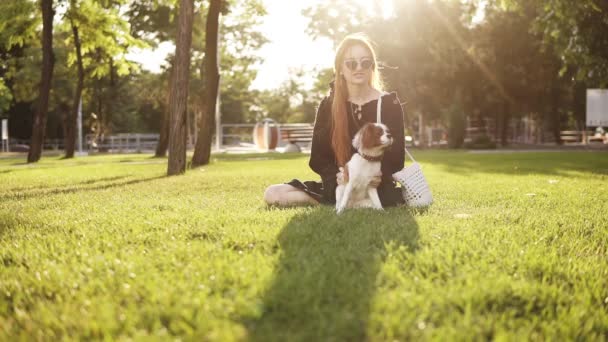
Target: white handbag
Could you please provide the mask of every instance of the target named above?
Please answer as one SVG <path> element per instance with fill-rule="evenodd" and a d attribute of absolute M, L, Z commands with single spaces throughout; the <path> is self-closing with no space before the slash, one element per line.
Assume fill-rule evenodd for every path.
<path fill-rule="evenodd" d="M 403 197 L 407 206 L 416 208 L 429 206 L 433 201 L 432 194 L 429 186 L 422 172 L 421 167 L 405 147 L 405 152 L 412 162 L 412 164 L 393 174 L 392 178 L 401 184 Z M 377 108 L 377 122 L 381 124 L 381 110 L 382 96 L 379 97 Z"/>

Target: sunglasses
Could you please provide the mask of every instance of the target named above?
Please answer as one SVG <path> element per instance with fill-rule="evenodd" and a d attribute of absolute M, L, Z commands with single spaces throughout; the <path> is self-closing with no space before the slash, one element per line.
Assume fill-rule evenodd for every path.
<path fill-rule="evenodd" d="M 374 62 L 370 59 L 362 59 L 361 61 L 353 60 L 347 60 L 343 63 L 349 70 L 353 71 L 357 70 L 358 66 L 360 65 L 362 70 L 367 70 L 373 67 L 374 66 Z"/>

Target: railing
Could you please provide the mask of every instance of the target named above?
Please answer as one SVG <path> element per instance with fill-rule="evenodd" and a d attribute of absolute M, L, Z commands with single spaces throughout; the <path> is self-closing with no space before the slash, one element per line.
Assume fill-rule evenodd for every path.
<path fill-rule="evenodd" d="M 126 153 L 130 153 L 151 152 L 155 150 L 158 144 L 160 136 L 158 133 L 117 133 L 119 134 L 107 135 L 102 138 L 96 137 L 92 134 L 85 135 L 83 143 L 83 149 L 89 152 Z M 253 147 L 253 131 L 256 124 L 222 124 L 222 147 L 227 146 L 240 146 Z M 26 152 L 29 148 L 30 140 L 10 139 L 9 144 L 12 151 Z M 64 143 L 63 139 L 45 139 L 43 150 L 64 150 Z M 305 126 L 309 128 L 311 124 L 280 124 L 279 127 L 291 128 Z M 193 139 L 189 138 L 187 148 L 190 150 L 194 149 Z M 287 140 L 283 139 L 280 144 L 288 144 Z"/>
<path fill-rule="evenodd" d="M 89 151 L 93 151 L 115 153 L 136 153 L 154 151 L 158 143 L 160 135 L 152 133 L 151 134 L 133 133 L 121 133 L 119 134 L 111 135 L 95 139 L 93 135 L 87 135 L 85 138 L 85 148 Z M 187 146 L 190 148 L 193 146 Z"/>
<path fill-rule="evenodd" d="M 8 141 L 9 150 L 16 152 L 21 152 L 25 151 L 29 149 L 30 141 L 29 139 L 18 139 L 10 138 Z M 43 150 L 64 150 L 64 139 L 45 139 L 43 145 Z"/>
<path fill-rule="evenodd" d="M 255 126 L 255 124 L 221 124 L 222 134 L 222 145 L 238 145 L 244 143 L 253 144 L 253 129 Z"/>
<path fill-rule="evenodd" d="M 87 135 L 84 140 L 84 149 L 91 153 L 97 152 L 118 153 L 130 153 L 151 152 L 155 150 L 159 141 L 159 134 L 137 133 L 122 133 L 107 136 L 102 139 L 94 140 L 94 135 Z M 253 130 L 256 124 L 222 124 L 222 144 L 221 148 L 229 146 L 248 148 L 254 148 L 253 139 Z M 586 139 L 583 138 L 583 132 L 577 131 L 561 131 L 561 137 L 564 143 L 587 143 L 608 141 L 605 137 L 598 137 L 591 131 L 586 132 Z M 10 138 L 8 143 L 10 152 L 28 152 L 30 140 Z M 59 151 L 64 149 L 64 139 L 45 139 L 42 149 Z M 279 127 L 285 130 L 279 146 L 284 146 L 288 143 L 287 133 L 291 128 L 310 127 L 311 124 L 280 124 Z M 475 136 L 487 134 L 485 129 L 467 128 L 467 137 L 469 141 Z M 528 136 L 522 138 L 518 133 L 513 131 L 510 142 L 529 143 L 534 142 Z M 193 139 L 189 139 L 187 149 L 193 150 Z M 436 135 L 428 132 L 434 143 L 437 139 Z"/>

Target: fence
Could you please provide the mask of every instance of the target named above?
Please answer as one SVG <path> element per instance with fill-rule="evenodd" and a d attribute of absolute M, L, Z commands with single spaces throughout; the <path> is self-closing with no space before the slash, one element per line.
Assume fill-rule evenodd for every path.
<path fill-rule="evenodd" d="M 253 130 L 256 124 L 221 124 L 222 138 L 222 145 L 228 145 L 253 144 Z"/>
<path fill-rule="evenodd" d="M 99 139 L 95 140 L 93 135 L 87 135 L 85 138 L 85 149 L 91 152 L 126 153 L 134 153 L 154 151 L 159 141 L 160 135 L 156 134 L 124 133 L 119 134 L 109 135 Z M 220 148 L 227 146 L 242 146 L 253 147 L 253 130 L 256 124 L 221 124 L 222 140 L 222 145 Z M 187 149 L 191 150 L 194 149 L 194 138 L 189 136 Z M 279 127 L 290 127 L 294 125 L 311 125 L 309 124 L 284 124 Z M 63 142 L 60 143 L 62 148 Z"/>
<path fill-rule="evenodd" d="M 18 139 L 10 138 L 8 141 L 8 147 L 11 152 L 26 152 L 29 150 L 30 140 L 28 139 Z M 45 139 L 43 145 L 43 150 L 64 150 L 64 139 Z"/>
<path fill-rule="evenodd" d="M 87 150 L 91 152 L 96 151 L 100 152 L 119 153 L 147 152 L 155 150 L 159 140 L 159 134 L 147 134 L 125 133 L 106 136 L 102 139 L 94 140 L 94 135 L 87 135 L 85 138 L 85 145 Z M 255 124 L 221 124 L 222 144 L 221 148 L 228 146 L 237 146 L 254 147 L 253 132 Z M 194 149 L 194 138 L 189 136 L 187 149 Z M 310 124 L 282 124 L 278 127 L 290 127 L 306 125 L 310 127 Z"/>
<path fill-rule="evenodd" d="M 159 142 L 160 134 L 123 133 L 119 134 L 111 135 L 96 139 L 93 135 L 86 135 L 85 140 L 85 146 L 88 151 L 115 153 L 136 153 L 154 151 Z M 188 148 L 192 148 L 189 143 Z"/>

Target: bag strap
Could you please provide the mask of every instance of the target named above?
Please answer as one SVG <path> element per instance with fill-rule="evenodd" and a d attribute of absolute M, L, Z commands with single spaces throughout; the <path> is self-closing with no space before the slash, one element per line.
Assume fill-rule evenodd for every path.
<path fill-rule="evenodd" d="M 377 123 L 382 123 L 381 118 L 381 111 L 382 101 L 382 97 L 388 93 L 382 92 L 378 100 L 377 107 Z M 413 157 L 409 152 L 405 146 L 404 147 L 405 151 L 407 155 L 412 161 L 412 162 L 416 163 L 415 159 Z"/>
<path fill-rule="evenodd" d="M 408 156 L 412 161 L 414 163 L 416 163 L 415 159 L 413 157 L 409 152 L 405 146 L 404 147 L 405 151 Z"/>
<path fill-rule="evenodd" d="M 382 98 L 385 94 L 383 91 L 380 95 L 379 99 L 378 97 L 377 108 L 377 123 L 382 123 L 381 118 L 381 114 Z"/>

